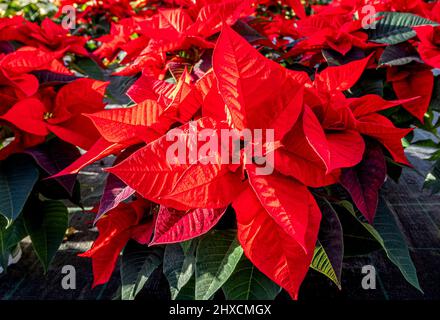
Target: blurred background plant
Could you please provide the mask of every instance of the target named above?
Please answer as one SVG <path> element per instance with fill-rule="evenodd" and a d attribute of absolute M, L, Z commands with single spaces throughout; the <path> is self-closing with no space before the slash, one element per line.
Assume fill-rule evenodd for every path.
<path fill-rule="evenodd" d="M 45 17 L 52 16 L 56 13 L 58 9 L 55 3 L 55 1 L 51 0 L 0 0 L 0 17 L 10 17 L 18 15 L 22 16 L 30 21 L 37 22 L 43 20 Z"/>

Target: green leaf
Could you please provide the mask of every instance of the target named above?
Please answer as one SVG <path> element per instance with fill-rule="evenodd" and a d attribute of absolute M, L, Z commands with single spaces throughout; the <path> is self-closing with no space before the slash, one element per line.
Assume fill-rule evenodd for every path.
<path fill-rule="evenodd" d="M 380 243 L 371 234 L 365 227 L 362 222 L 367 220 L 361 220 L 361 214 L 357 215 L 356 211 L 353 206 L 349 201 L 341 201 L 333 206 L 337 212 L 343 229 L 344 245 L 344 257 L 353 257 L 367 255 L 375 251 L 381 250 L 383 249 Z"/>
<path fill-rule="evenodd" d="M 424 183 L 424 188 L 429 189 L 431 189 L 432 193 L 436 193 L 440 192 L 440 160 L 437 160 L 437 161 L 434 165 L 431 171 L 427 176 Z"/>
<path fill-rule="evenodd" d="M 341 284 L 342 262 L 344 253 L 343 236 L 342 227 L 336 212 L 332 206 L 328 201 L 324 200 L 319 202 L 322 214 L 322 219 L 317 243 L 311 265 L 313 269 L 325 275 L 337 285 L 340 290 L 341 288 Z"/>
<path fill-rule="evenodd" d="M 221 286 L 226 282 L 233 272 L 243 253 L 243 251 L 236 237 L 236 231 L 228 230 L 219 231 L 215 230 L 202 238 L 197 249 L 196 260 L 196 271 L 195 294 L 197 300 L 209 300 Z"/>
<path fill-rule="evenodd" d="M 163 267 L 163 271 L 168 281 L 170 287 L 171 297 L 174 301 L 178 295 L 180 291 L 188 282 L 194 274 L 195 266 L 195 250 L 197 246 L 197 241 L 191 241 L 192 245 L 191 246 L 190 252 L 186 253 L 180 244 L 170 244 L 166 246 L 164 256 Z"/>
<path fill-rule="evenodd" d="M 124 249 L 121 260 L 121 266 L 120 266 L 122 286 L 121 296 L 123 300 L 133 300 L 142 289 L 147 282 L 152 273 L 162 264 L 164 252 L 164 248 L 160 246 L 149 247 L 145 245 L 141 245 L 131 240 Z"/>
<path fill-rule="evenodd" d="M 397 266 L 406 280 L 417 289 L 423 293 L 422 289 L 420 287 L 415 267 L 410 256 L 408 247 L 399 227 L 396 222 L 394 216 L 388 207 L 384 199 L 380 196 L 378 207 L 374 221 L 374 227 L 363 220 L 361 216 L 357 215 L 354 210 L 350 211 L 364 227 L 382 246 L 391 262 Z"/>
<path fill-rule="evenodd" d="M 274 300 L 281 290 L 280 287 L 268 278 L 262 273 L 244 256 L 242 256 L 234 271 L 222 288 L 227 300 Z"/>
<path fill-rule="evenodd" d="M 379 63 L 380 66 L 386 65 L 387 66 L 399 66 L 408 64 L 412 62 L 416 62 L 423 63 L 423 62 L 415 49 L 411 45 L 397 44 L 399 45 L 394 45 L 386 47 L 380 58 Z"/>
<path fill-rule="evenodd" d="M 38 205 L 33 203 L 32 208 L 27 208 L 24 217 L 24 221 L 26 229 L 31 238 L 33 247 L 36 254 L 43 266 L 45 272 L 47 272 L 49 266 L 63 240 L 68 224 L 68 211 L 65 205 L 60 201 L 47 200 L 49 201 L 38 202 Z"/>
<path fill-rule="evenodd" d="M 190 301 L 195 300 L 195 275 L 193 275 L 187 283 L 179 292 L 175 300 L 179 300 Z"/>
<path fill-rule="evenodd" d="M 14 223 L 7 228 L 7 220 L 2 216 L 0 216 L 0 265 L 5 271 L 8 265 L 9 256 L 11 251 L 21 240 L 27 236 L 27 233 L 25 229 L 23 219 L 20 217 L 15 220 Z"/>
<path fill-rule="evenodd" d="M 383 239 L 383 246 L 389 258 L 400 270 L 404 277 L 410 284 L 423 293 L 418 280 L 416 269 L 411 258 L 406 241 L 390 209 L 383 198 L 380 198 L 378 208 L 374 222 L 374 225 L 377 231 Z"/>
<path fill-rule="evenodd" d="M 9 225 L 19 216 L 39 176 L 39 171 L 30 158 L 26 156 L 14 156 L 16 157 L 11 157 L 4 161 L 0 162 L 0 212 L 7 220 Z"/>
<path fill-rule="evenodd" d="M 371 28 L 366 30 L 369 36 L 369 40 L 377 43 L 388 44 L 392 45 L 404 42 L 416 36 L 416 32 L 411 27 L 426 25 L 439 25 L 435 22 L 411 13 L 391 12 L 378 12 L 375 17 L 381 17 L 381 19 L 375 22 L 372 27 L 376 29 Z"/>
<path fill-rule="evenodd" d="M 436 148 L 440 147 L 440 145 L 439 143 L 434 141 L 431 139 L 426 139 L 422 140 L 419 140 L 415 142 L 412 142 L 412 145 L 414 145 L 422 147 L 432 148 Z"/>
<path fill-rule="evenodd" d="M 311 268 L 323 274 L 336 284 L 339 289 L 341 289 L 341 283 L 336 272 L 331 263 L 329 257 L 321 243 L 318 241 L 315 248 L 313 258 L 311 264 Z"/>
<path fill-rule="evenodd" d="M 71 64 L 71 68 L 75 70 L 84 75 L 96 80 L 105 81 L 107 80 L 106 77 L 105 71 L 93 60 L 89 58 L 77 58 L 74 63 Z"/>
<path fill-rule="evenodd" d="M 121 105 L 126 105 L 132 103 L 132 100 L 125 94 L 128 90 L 133 84 L 137 79 L 137 77 L 133 76 L 128 77 L 124 76 L 111 76 L 110 79 L 110 83 L 106 89 L 106 97 L 103 102 Z"/>

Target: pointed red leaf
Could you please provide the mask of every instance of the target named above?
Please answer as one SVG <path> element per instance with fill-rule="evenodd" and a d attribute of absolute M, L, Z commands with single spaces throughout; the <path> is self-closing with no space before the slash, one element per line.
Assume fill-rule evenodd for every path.
<path fill-rule="evenodd" d="M 198 138 L 189 131 L 196 129 L 199 133 L 201 129 L 211 129 L 213 135 L 219 137 L 220 127 L 213 121 L 208 118 L 203 118 L 192 124 L 187 124 L 152 142 L 115 167 L 107 170 L 114 174 L 144 197 L 154 202 L 180 210 L 186 210 L 194 208 L 222 208 L 231 203 L 241 189 L 241 180 L 238 173 L 232 173 L 227 164 L 222 164 L 221 155 L 213 149 L 211 162 L 207 164 L 202 164 L 198 149 L 195 149 L 194 140 Z M 177 159 L 168 159 L 167 154 L 172 149 L 179 146 L 186 150 L 182 162 Z M 187 150 L 196 150 L 195 158 L 190 159 L 192 152 Z M 220 146 L 215 147 L 220 151 Z M 171 157 L 176 156 L 172 152 Z"/>
<path fill-rule="evenodd" d="M 365 147 L 365 143 L 363 137 L 357 131 L 353 130 L 347 130 L 343 131 L 337 131 L 330 133 L 326 134 L 326 137 L 328 144 L 330 152 L 330 161 L 332 170 L 336 169 L 353 167 L 361 162 L 364 153 Z"/>
<path fill-rule="evenodd" d="M 412 102 L 414 100 L 418 100 L 418 97 L 409 99 L 401 100 L 396 100 L 388 101 L 377 95 L 370 94 L 357 98 L 353 98 L 349 99 L 350 103 L 350 107 L 353 113 L 356 118 L 374 113 L 391 108 L 395 107 L 404 103 Z"/>
<path fill-rule="evenodd" d="M 47 128 L 47 125 L 44 120 L 44 115 L 47 110 L 44 104 L 39 100 L 35 98 L 27 98 L 21 100 L 14 105 L 10 110 L 0 117 L 0 118 L 9 122 L 13 124 L 20 129 L 26 132 L 37 135 L 46 136 L 49 132 Z"/>
<path fill-rule="evenodd" d="M 432 95 L 434 86 L 434 76 L 430 68 L 425 67 L 415 66 L 419 68 L 412 67 L 411 69 L 405 69 L 400 72 L 403 76 L 400 80 L 392 81 L 393 88 L 396 94 L 399 99 L 407 99 L 417 97 L 421 97 L 415 101 L 403 103 L 403 107 L 410 113 L 418 119 L 423 122 L 424 115 L 428 110 Z"/>
<path fill-rule="evenodd" d="M 250 185 L 253 189 L 262 205 L 275 222 L 293 239 L 301 246 L 306 253 L 309 248 L 307 246 L 308 239 L 306 239 L 307 230 L 309 222 L 309 218 L 313 210 L 316 210 L 316 206 L 311 206 L 310 193 L 305 186 L 291 178 L 282 175 L 276 172 L 270 175 L 255 175 L 255 165 L 247 166 Z"/>
<path fill-rule="evenodd" d="M 318 90 L 325 90 L 326 92 L 339 91 L 344 91 L 350 89 L 359 79 L 366 68 L 369 62 L 371 55 L 366 58 L 359 60 L 354 61 L 341 66 L 329 67 L 327 68 L 318 75 L 315 81 Z"/>
<path fill-rule="evenodd" d="M 224 26 L 213 54 L 213 69 L 218 81 L 219 90 L 229 110 L 232 125 L 239 130 L 246 128 L 252 129 L 256 128 L 260 129 L 273 128 L 273 123 L 289 104 L 297 91 L 301 89 L 302 85 L 289 76 L 287 70 L 278 64 L 264 57 L 240 36 L 228 26 Z M 302 105 L 297 105 L 296 108 L 291 108 L 290 120 L 294 123 L 302 110 Z"/>
<path fill-rule="evenodd" d="M 74 162 L 70 165 L 55 175 L 51 176 L 54 178 L 66 175 L 73 174 L 77 173 L 85 167 L 91 164 L 112 154 L 117 153 L 126 148 L 127 145 L 109 142 L 102 138 L 100 138 L 89 150 Z"/>
<path fill-rule="evenodd" d="M 185 211 L 181 211 L 161 206 L 159 210 L 156 222 L 154 238 L 150 244 L 151 245 L 174 243 L 186 241 L 197 237 L 206 233 L 214 227 L 226 211 L 226 208 L 212 209 L 196 209 Z"/>
<path fill-rule="evenodd" d="M 92 258 L 92 262 L 94 279 L 93 286 L 95 286 L 106 283 L 110 278 L 115 266 L 118 256 L 132 235 L 133 227 L 139 223 L 143 213 L 142 209 L 146 209 L 148 204 L 143 200 L 137 200 L 142 203 L 142 207 L 137 203 L 129 203 L 131 204 L 122 203 L 110 212 L 104 217 L 98 221 L 97 225 L 99 232 L 99 236 L 90 250 L 79 256 Z"/>
<path fill-rule="evenodd" d="M 108 141 L 117 143 L 126 141 L 137 140 L 141 141 L 137 136 L 140 127 L 147 127 L 158 121 L 160 115 L 163 111 L 163 109 L 155 100 L 147 100 L 133 107 L 127 108 L 119 108 L 107 110 L 92 114 L 87 115 L 93 122 L 103 138 Z"/>
<path fill-rule="evenodd" d="M 247 188 L 238 198 L 233 204 L 237 216 L 238 232 L 238 237 L 245 254 L 257 268 L 277 284 L 286 289 L 293 299 L 297 299 L 299 288 L 309 268 L 313 255 L 318 233 L 321 216 L 314 199 L 310 196 L 308 204 L 311 209 L 308 221 L 306 239 L 307 255 L 303 248 L 278 225 L 262 206 L 255 194 L 250 188 Z"/>
<path fill-rule="evenodd" d="M 357 124 L 357 128 L 361 134 L 373 137 L 379 141 L 390 153 L 394 159 L 396 161 L 403 164 L 410 165 L 405 155 L 402 143 L 402 139 L 412 131 L 412 129 L 402 129 L 394 127 L 393 123 L 384 116 L 377 114 L 372 114 L 361 118 L 360 118 Z"/>
<path fill-rule="evenodd" d="M 328 172 L 331 170 L 330 155 L 329 145 L 328 145 L 324 130 L 318 119 L 311 109 L 307 105 L 304 109 L 302 118 L 303 124 L 303 128 L 305 136 L 309 144 L 314 151 L 321 159 L 326 167 Z"/>

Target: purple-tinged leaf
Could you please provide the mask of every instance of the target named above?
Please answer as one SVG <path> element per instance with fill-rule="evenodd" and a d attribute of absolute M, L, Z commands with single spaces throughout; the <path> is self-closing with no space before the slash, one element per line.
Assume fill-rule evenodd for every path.
<path fill-rule="evenodd" d="M 14 52 L 15 50 L 15 48 L 13 44 L 7 41 L 0 41 L 0 53 L 8 54 Z"/>
<path fill-rule="evenodd" d="M 156 222 L 154 237 L 150 245 L 154 245 L 183 242 L 200 236 L 206 233 L 214 227 L 226 211 L 226 208 L 218 209 L 196 209 L 185 211 L 181 211 L 161 206 L 159 210 Z"/>
<path fill-rule="evenodd" d="M 129 187 L 121 180 L 115 175 L 111 173 L 109 173 L 100 202 L 99 208 L 94 223 L 95 223 L 106 213 L 112 209 L 116 207 L 122 202 L 126 200 L 135 193 L 135 190 Z M 140 145 L 134 145 L 129 147 L 120 154 L 115 160 L 113 165 L 116 165 L 124 160 L 134 152 L 140 148 Z"/>
<path fill-rule="evenodd" d="M 44 144 L 26 150 L 25 153 L 33 157 L 37 164 L 50 176 L 59 172 L 80 157 L 80 151 L 74 146 L 61 140 L 54 138 Z M 76 175 L 70 175 L 54 178 L 70 195 L 72 195 L 76 179 Z"/>
<path fill-rule="evenodd" d="M 320 200 L 318 203 L 322 213 L 322 218 L 318 238 L 318 249 L 315 253 L 315 257 L 312 261 L 311 267 L 324 274 L 328 277 L 341 289 L 341 280 L 342 264 L 344 253 L 343 234 L 342 227 L 336 212 L 331 204 L 326 200 Z"/>
<path fill-rule="evenodd" d="M 43 70 L 38 70 L 40 71 L 35 71 L 31 73 L 39 80 L 40 85 L 49 86 L 51 86 L 69 83 L 79 78 L 73 75 L 72 75 L 57 73 L 51 71 Z"/>
<path fill-rule="evenodd" d="M 114 208 L 118 206 L 119 203 L 127 199 L 135 193 L 135 190 L 129 187 L 117 177 L 110 173 L 107 179 L 106 183 L 100 203 L 97 215 L 94 222 L 96 223 L 103 215 Z"/>
<path fill-rule="evenodd" d="M 363 160 L 357 167 L 345 170 L 343 172 L 341 176 L 341 183 L 350 194 L 354 202 L 359 210 L 371 224 L 372 223 L 378 206 L 378 193 L 385 181 L 387 169 L 386 162 L 382 149 L 377 143 L 368 143 Z"/>

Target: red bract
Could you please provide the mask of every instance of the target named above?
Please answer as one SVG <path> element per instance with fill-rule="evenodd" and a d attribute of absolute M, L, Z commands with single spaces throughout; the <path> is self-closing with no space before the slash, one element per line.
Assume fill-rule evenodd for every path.
<path fill-rule="evenodd" d="M 32 96 L 38 90 L 39 84 L 38 79 L 33 75 L 28 73 L 34 71 L 43 70 L 54 71 L 52 72 L 72 74 L 57 60 L 63 56 L 64 52 L 60 51 L 47 53 L 47 52 L 31 47 L 23 47 L 16 51 L 5 55 L 0 54 L 0 85 L 14 86 L 28 96 Z"/>
<path fill-rule="evenodd" d="M 76 54 L 86 56 L 88 53 L 84 46 L 87 40 L 86 38 L 70 35 L 67 29 L 47 18 L 42 21 L 41 25 L 27 21 L 19 17 L 15 17 L 11 19 L 7 18 L 0 19 L 0 41 L 17 41 L 25 45 L 41 49 L 45 51 L 53 51 L 64 50 Z"/>
<path fill-rule="evenodd" d="M 281 1 L 188 1 L 148 2 L 151 10 L 120 10 L 130 5 L 125 1 L 97 2 L 85 7 L 80 19 L 88 21 L 95 13 L 111 22 L 110 33 L 96 38 L 98 47 L 93 53 L 114 71 L 107 91 L 109 98 L 115 90 L 122 105 L 104 110 L 103 99 L 105 83 L 87 79 L 76 80 L 58 90 L 40 87 L 29 73 L 38 70 L 61 70 L 60 59 L 65 51 L 72 50 L 73 44 L 60 41 L 51 56 L 38 54 L 41 63 L 17 63 L 13 71 L 7 63 L 11 53 L 1 58 L 0 67 L 5 76 L 0 81 L 15 90 L 0 91 L 7 102 L 0 118 L 29 135 L 41 137 L 51 132 L 64 140 L 89 150 L 84 155 L 55 176 L 76 173 L 87 165 L 113 154 L 117 157 L 109 176 L 97 218 L 100 236 L 86 256 L 93 258 L 95 285 L 108 281 L 118 255 L 131 237 L 153 246 L 187 241 L 210 232 L 222 218 L 235 213 L 238 240 L 247 258 L 264 274 L 295 298 L 312 260 L 317 242 L 321 219 L 320 198 L 350 199 L 372 225 L 377 209 L 380 189 L 384 183 L 389 160 L 408 166 L 401 140 L 411 132 L 407 123 L 396 121 L 402 115 L 422 121 L 431 101 L 435 78 L 430 67 L 437 67 L 437 27 L 426 26 L 416 27 L 413 37 L 406 26 L 404 45 L 396 44 L 396 32 L 373 42 L 373 36 L 362 24 L 366 15 L 362 8 L 372 1 L 342 0 L 326 5 L 307 4 L 307 11 L 298 0 Z M 384 1 L 371 4 L 377 11 L 408 12 L 432 19 L 439 19 L 440 7 L 420 1 Z M 57 37 L 57 28 L 46 21 L 42 27 L 44 38 Z M 265 138 L 249 142 L 243 135 L 248 130 L 260 130 Z M 226 141 L 220 139 L 224 131 L 237 133 Z M 158 208 L 155 226 L 148 208 Z M 231 139 L 237 150 L 223 151 Z M 248 153 L 251 148 L 261 148 L 260 156 Z M 259 174 L 264 165 L 271 170 L 271 174 Z M 3 28 L 10 28 L 15 22 L 3 21 Z M 24 54 L 26 48 L 17 51 L 14 55 Z M 180 147 L 186 151 L 180 158 Z M 273 132 L 273 141 L 266 135 Z M 133 194 L 138 200 L 130 202 Z"/>
<path fill-rule="evenodd" d="M 240 203 L 240 192 L 244 189 L 252 190 L 257 198 L 260 208 L 249 218 L 259 221 L 266 215 L 283 231 L 285 245 L 295 248 L 286 261 L 266 263 L 265 259 L 260 258 L 259 250 L 270 256 L 279 256 L 279 252 L 273 252 L 272 248 L 265 248 L 264 243 L 249 243 L 248 235 L 242 235 L 242 229 L 239 221 L 239 238 L 246 254 L 256 266 L 276 282 L 288 290 L 292 297 L 296 297 L 300 283 L 309 265 L 317 235 L 320 217 L 318 208 L 307 187 L 293 179 L 278 173 L 265 177 L 255 175 L 255 166 L 241 163 L 249 178 L 247 185 L 241 182 L 240 171 L 233 172 L 231 166 L 222 163 L 221 154 L 214 154 L 215 161 L 205 165 L 198 163 L 191 164 L 187 158 L 185 163 L 171 164 L 166 154 L 172 144 L 165 136 L 148 145 L 109 171 L 116 175 L 147 199 L 163 205 L 182 210 L 192 210 L 196 208 L 222 208 L 236 201 Z M 242 129 L 247 128 L 275 129 L 275 136 L 281 139 L 286 135 L 292 134 L 294 140 L 303 137 L 306 144 L 310 145 L 308 152 L 300 153 L 300 160 L 310 154 L 315 154 L 318 169 L 314 169 L 309 174 L 322 177 L 320 181 L 326 180 L 325 174 L 333 169 L 330 163 L 330 152 L 326 137 L 317 118 L 309 107 L 303 108 L 302 92 L 301 87 L 306 79 L 304 75 L 291 72 L 263 57 L 242 38 L 229 28 L 225 26 L 218 41 L 213 60 L 214 73 L 218 82 L 219 91 L 228 111 L 232 116 L 228 126 L 203 118 L 197 121 L 197 130 L 211 128 L 218 137 L 218 130 L 229 127 Z M 189 149 L 191 145 L 190 124 L 179 128 L 187 134 L 179 137 Z M 304 130 L 298 131 L 291 129 L 301 112 Z M 352 134 L 356 148 L 363 145 L 362 137 Z M 363 147 L 359 157 L 346 166 L 357 164 L 362 157 Z M 237 212 L 238 222 L 243 213 L 238 206 Z M 337 158 L 337 153 L 333 153 L 335 158 L 334 163 L 345 163 Z M 195 229 L 192 237 L 200 235 L 202 231 Z M 294 271 L 290 269 L 292 262 L 299 267 Z M 296 158 L 287 154 L 288 160 L 295 162 Z M 267 227 L 256 224 L 252 228 Z M 144 181 L 155 181 L 146 185 Z M 191 228 L 192 224 L 186 224 L 186 228 Z M 265 106 L 268 114 L 263 113 Z M 277 234 L 277 227 L 272 230 Z M 274 237 L 264 234 L 269 239 Z M 298 94 L 291 94 L 296 90 Z"/>
<path fill-rule="evenodd" d="M 83 257 L 89 257 L 93 259 L 93 270 L 95 277 L 93 287 L 107 282 L 111 275 L 119 255 L 129 239 L 133 238 L 139 242 L 144 243 L 149 241 L 153 231 L 154 221 L 153 217 L 150 217 L 149 221 L 140 224 L 141 220 L 152 204 L 143 200 L 138 200 L 129 204 L 122 203 L 116 208 L 112 210 L 105 216 L 98 221 L 97 226 L 100 233 L 99 237 L 90 250 L 82 254 Z M 141 231 L 141 237 L 139 237 L 139 231 Z"/>
<path fill-rule="evenodd" d="M 103 95 L 105 87 L 105 83 L 88 79 L 79 79 L 63 87 L 58 93 L 50 92 L 53 97 L 49 97 L 45 89 L 34 97 L 23 99 L 17 103 L 0 118 L 9 122 L 24 131 L 39 136 L 46 136 L 50 131 L 58 136 L 63 140 L 86 149 L 90 148 L 98 139 L 99 135 L 97 131 L 90 121 L 82 113 L 93 110 L 97 111 L 104 108 L 103 99 Z"/>

